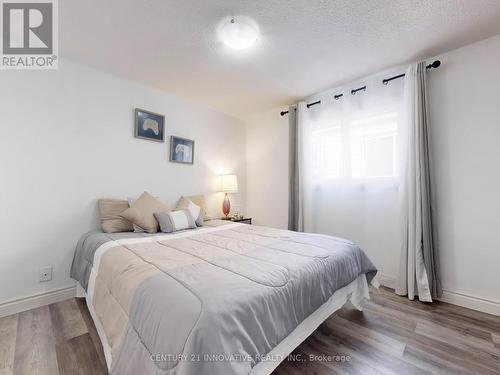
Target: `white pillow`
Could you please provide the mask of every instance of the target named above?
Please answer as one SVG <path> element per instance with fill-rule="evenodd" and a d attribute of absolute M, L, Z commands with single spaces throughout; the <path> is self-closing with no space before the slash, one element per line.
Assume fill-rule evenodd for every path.
<path fill-rule="evenodd" d="M 204 195 L 198 195 L 196 196 L 182 196 L 177 203 L 175 210 L 186 209 L 189 202 L 192 202 L 201 208 L 200 216 L 201 214 L 201 219 L 195 217 L 198 226 L 202 226 L 204 221 L 210 220 L 207 214 L 207 206 Z"/>
<path fill-rule="evenodd" d="M 191 201 L 190 200 L 186 208 L 188 210 L 189 210 L 192 216 L 195 220 L 196 225 L 200 227 L 203 226 L 203 217 L 201 207 L 197 205 Z"/>

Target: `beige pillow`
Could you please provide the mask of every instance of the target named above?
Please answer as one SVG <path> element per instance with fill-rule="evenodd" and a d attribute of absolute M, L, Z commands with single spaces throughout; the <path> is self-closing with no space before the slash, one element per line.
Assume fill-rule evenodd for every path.
<path fill-rule="evenodd" d="M 133 224 L 133 231 L 136 233 L 144 233 L 144 230 L 135 224 Z M 129 204 L 129 208 L 130 207 L 135 203 L 136 199 L 137 198 L 128 197 L 127 200 Z"/>
<path fill-rule="evenodd" d="M 170 207 L 158 199 L 152 196 L 145 191 L 135 202 L 132 206 L 120 215 L 123 218 L 142 228 L 146 233 L 157 233 L 159 229 L 159 225 L 154 215 L 155 213 L 164 212 L 170 212 Z"/>
<path fill-rule="evenodd" d="M 119 215 L 129 208 L 129 204 L 127 200 L 105 199 L 99 199 L 98 204 L 100 213 L 102 230 L 106 233 L 127 232 L 133 230 L 133 224 Z"/>
<path fill-rule="evenodd" d="M 177 203 L 175 210 L 180 210 L 187 209 L 190 201 L 201 208 L 201 211 L 203 218 L 204 221 L 210 220 L 210 218 L 207 214 L 207 204 L 204 195 L 197 195 L 193 196 L 182 196 Z"/>

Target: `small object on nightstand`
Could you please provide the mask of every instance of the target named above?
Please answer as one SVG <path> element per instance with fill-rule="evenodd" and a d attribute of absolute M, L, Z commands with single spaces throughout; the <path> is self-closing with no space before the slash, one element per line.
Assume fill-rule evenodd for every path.
<path fill-rule="evenodd" d="M 250 218 L 245 218 L 242 216 L 238 218 L 230 218 L 229 220 L 233 222 L 237 222 L 247 224 L 252 224 L 252 219 Z"/>

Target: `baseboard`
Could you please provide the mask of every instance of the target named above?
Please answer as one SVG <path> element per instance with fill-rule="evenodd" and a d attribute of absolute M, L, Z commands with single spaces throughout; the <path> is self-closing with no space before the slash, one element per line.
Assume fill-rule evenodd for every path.
<path fill-rule="evenodd" d="M 0 318 L 39 307 L 76 297 L 76 286 L 74 285 L 69 286 L 44 292 L 30 296 L 11 300 L 0 303 Z"/>
<path fill-rule="evenodd" d="M 395 289 L 395 277 L 388 275 L 380 273 L 377 273 L 376 277 L 380 284 L 389 288 Z"/>
<path fill-rule="evenodd" d="M 443 290 L 443 294 L 439 301 L 440 301 L 467 308 L 495 315 L 500 316 L 500 301 L 496 301 L 480 297 L 477 297 L 463 293 L 456 292 L 448 290 Z M 382 274 L 377 274 L 377 279 L 381 285 L 394 289 L 395 287 L 395 282 L 396 278 L 393 276 Z"/>
<path fill-rule="evenodd" d="M 445 290 L 443 290 L 443 296 L 438 300 L 445 302 L 456 305 L 479 311 L 495 315 L 500 316 L 500 301 L 491 300 L 485 298 L 472 296 L 467 294 L 461 293 Z"/>

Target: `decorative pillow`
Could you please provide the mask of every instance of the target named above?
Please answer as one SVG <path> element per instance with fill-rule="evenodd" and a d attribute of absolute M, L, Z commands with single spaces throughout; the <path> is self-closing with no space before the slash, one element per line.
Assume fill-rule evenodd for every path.
<path fill-rule="evenodd" d="M 203 217 L 201 208 L 197 205 L 190 201 L 189 202 L 186 208 L 188 210 L 189 210 L 192 216 L 195 220 L 196 225 L 200 227 L 203 226 Z"/>
<path fill-rule="evenodd" d="M 206 221 L 210 219 L 207 215 L 207 206 L 204 195 L 198 195 L 194 196 L 182 196 L 179 200 L 176 207 L 176 210 L 180 210 L 185 209 L 187 208 L 190 202 L 191 202 L 200 207 L 201 209 L 201 219 L 199 222 L 197 217 L 195 217 L 196 221 L 199 226 L 198 222 L 202 223 L 200 222 Z"/>
<path fill-rule="evenodd" d="M 100 213 L 102 230 L 106 233 L 128 232 L 133 230 L 133 226 L 131 222 L 121 217 L 120 214 L 129 208 L 128 202 L 124 200 L 108 199 L 101 199 L 98 201 L 98 205 Z"/>
<path fill-rule="evenodd" d="M 157 212 L 166 212 L 171 211 L 169 207 L 158 199 L 152 196 L 145 191 L 135 202 L 132 206 L 120 215 L 123 218 L 142 228 L 146 233 L 154 233 L 158 232 L 159 226 L 154 214 Z"/>
<path fill-rule="evenodd" d="M 174 211 L 179 211 L 186 210 L 190 211 L 190 212 L 192 216 L 195 220 L 196 225 L 200 227 L 203 226 L 203 220 L 202 209 L 187 198 L 184 198 L 186 202 L 182 202 L 185 207 L 182 209 L 178 209 L 179 204 Z"/>
<path fill-rule="evenodd" d="M 145 232 L 143 228 L 140 227 L 135 224 L 133 224 L 133 231 L 136 233 L 143 233 Z M 130 208 L 135 203 L 136 199 L 131 197 L 128 197 L 127 200 Z"/>
<path fill-rule="evenodd" d="M 169 233 L 186 229 L 196 229 L 196 224 L 191 212 L 187 209 L 183 210 L 174 211 L 166 212 L 159 212 L 155 213 L 155 216 L 160 225 L 161 231 L 165 233 Z"/>

